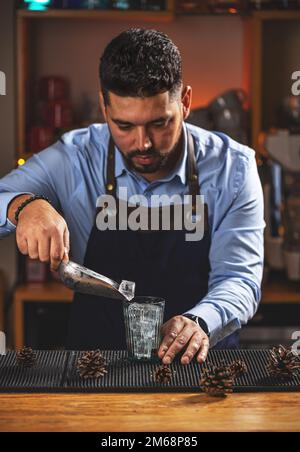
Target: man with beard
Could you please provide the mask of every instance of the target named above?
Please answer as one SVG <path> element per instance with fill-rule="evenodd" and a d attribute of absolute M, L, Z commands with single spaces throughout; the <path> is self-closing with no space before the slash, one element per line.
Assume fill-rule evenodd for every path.
<path fill-rule="evenodd" d="M 209 347 L 232 348 L 238 345 L 237 331 L 253 316 L 259 303 L 263 256 L 263 206 L 261 186 L 257 172 L 254 151 L 221 133 L 207 131 L 186 123 L 191 107 L 192 88 L 183 84 L 180 51 L 167 36 L 159 31 L 143 29 L 130 29 L 115 37 L 106 48 L 100 60 L 100 104 L 106 123 L 66 133 L 57 143 L 29 159 L 24 166 L 14 170 L 0 181 L 1 202 L 0 231 L 2 237 L 15 230 L 17 244 L 21 253 L 50 264 L 54 272 L 62 260 L 68 261 L 70 250 L 73 260 L 116 281 L 124 279 L 136 282 L 137 295 L 159 296 L 165 299 L 165 322 L 162 329 L 162 341 L 157 355 L 168 365 L 181 352 L 181 364 L 187 364 L 195 357 L 201 364 L 206 358 Z M 200 193 L 205 199 L 204 235 L 200 241 L 186 241 L 184 229 L 167 231 L 99 230 L 95 224 L 96 204 L 99 196 L 109 194 L 117 200 L 120 190 L 125 187 L 130 195 L 140 194 L 149 199 L 154 195 L 191 195 L 193 202 Z M 126 349 L 121 304 L 103 298 L 75 293 L 67 347 L 74 349 Z"/>

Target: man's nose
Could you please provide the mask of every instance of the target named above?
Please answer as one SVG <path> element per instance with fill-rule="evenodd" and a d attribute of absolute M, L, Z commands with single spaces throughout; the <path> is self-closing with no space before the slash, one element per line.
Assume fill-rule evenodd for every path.
<path fill-rule="evenodd" d="M 150 148 L 152 145 L 150 138 L 145 127 L 139 127 L 137 128 L 136 143 L 136 149 L 141 151 L 141 152 L 146 150 Z"/>

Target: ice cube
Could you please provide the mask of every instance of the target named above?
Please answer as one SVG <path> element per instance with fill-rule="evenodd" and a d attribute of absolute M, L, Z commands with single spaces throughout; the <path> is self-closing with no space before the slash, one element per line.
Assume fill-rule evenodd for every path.
<path fill-rule="evenodd" d="M 124 295 L 127 300 L 130 301 L 134 298 L 135 294 L 135 282 L 124 280 L 123 279 L 119 287 L 119 292 L 123 295 Z"/>

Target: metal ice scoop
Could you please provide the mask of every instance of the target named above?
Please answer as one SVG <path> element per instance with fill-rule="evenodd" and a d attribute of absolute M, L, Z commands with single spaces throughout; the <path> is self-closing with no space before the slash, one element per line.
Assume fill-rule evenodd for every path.
<path fill-rule="evenodd" d="M 72 261 L 67 262 L 69 263 L 61 262 L 58 271 L 62 282 L 68 287 L 77 292 L 116 299 L 129 301 L 134 298 L 135 286 L 134 282 L 123 280 L 120 284 L 106 277 Z"/>

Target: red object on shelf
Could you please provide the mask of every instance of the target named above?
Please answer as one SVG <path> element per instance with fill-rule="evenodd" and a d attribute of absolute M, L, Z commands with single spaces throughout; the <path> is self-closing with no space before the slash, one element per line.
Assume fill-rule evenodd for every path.
<path fill-rule="evenodd" d="M 69 87 L 68 83 L 64 78 L 55 76 L 50 76 L 48 77 L 44 77 L 40 79 L 39 84 L 39 94 L 41 99 L 45 101 L 55 101 L 60 100 L 67 99 L 69 95 Z"/>
<path fill-rule="evenodd" d="M 51 127 L 43 126 L 34 126 L 32 127 L 31 127 L 28 133 L 28 148 L 30 152 L 38 152 L 41 150 L 46 148 L 52 144 L 54 140 L 54 131 Z"/>
<path fill-rule="evenodd" d="M 62 128 L 70 128 L 73 123 L 73 112 L 72 107 L 69 101 L 65 100 L 61 100 L 59 101 L 51 101 L 42 105 L 42 118 L 45 124 L 55 129 Z"/>

